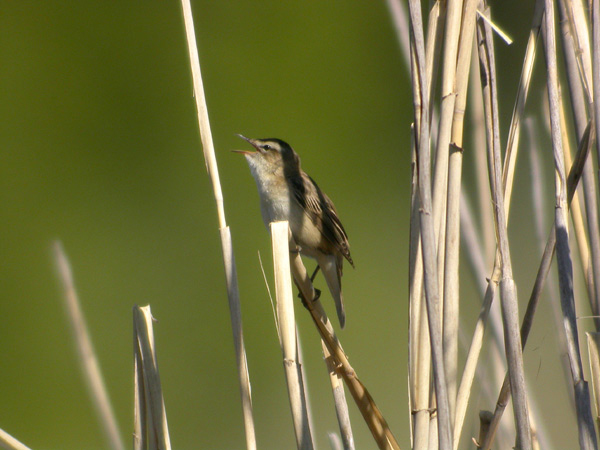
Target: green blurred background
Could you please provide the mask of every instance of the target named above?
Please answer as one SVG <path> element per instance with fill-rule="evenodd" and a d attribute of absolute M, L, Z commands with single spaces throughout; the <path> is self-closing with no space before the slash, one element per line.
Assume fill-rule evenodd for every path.
<path fill-rule="evenodd" d="M 131 307 L 149 303 L 156 318 L 155 335 L 173 448 L 242 449 L 244 440 L 215 206 L 201 151 L 180 5 L 177 1 L 117 2 L 3 2 L 0 17 L 0 206 L 0 286 L 0 427 L 35 449 L 97 449 L 106 448 L 81 377 L 51 257 L 51 242 L 60 239 L 70 257 L 79 293 L 123 435 L 129 444 L 133 420 Z M 303 166 L 333 199 L 348 232 L 357 269 L 345 269 L 347 328 L 339 335 L 351 361 L 377 402 L 403 448 L 409 447 L 406 382 L 408 218 L 410 187 L 410 126 L 412 111 L 410 84 L 385 2 L 346 2 L 210 1 L 193 1 L 198 43 L 227 216 L 235 248 L 259 448 L 290 449 L 295 446 L 273 316 L 256 255 L 259 250 L 268 273 L 271 267 L 270 242 L 260 217 L 256 189 L 244 159 L 229 151 L 246 145 L 234 135 L 284 138 L 301 154 Z M 576 442 L 572 416 L 564 406 L 567 396 L 543 396 L 559 377 L 552 324 L 532 336 L 529 370 L 544 407 L 559 411 L 548 418 L 567 425 L 553 436 L 558 449 Z M 318 445 L 327 448 L 326 432 L 337 428 L 319 342 L 305 311 L 297 309 Z M 502 110 L 506 126 L 516 87 L 532 10 L 515 1 L 498 3 L 494 14 L 499 24 L 516 40 L 511 47 L 497 43 L 501 82 L 506 93 Z M 537 248 L 531 244 L 532 254 L 518 255 L 517 282 L 527 294 L 535 268 Z M 465 277 L 463 308 L 467 333 L 480 308 L 470 277 Z M 514 239 L 525 244 L 533 238 L 527 195 L 515 207 L 521 221 Z M 376 447 L 354 406 L 350 406 L 358 449 Z M 527 175 L 526 169 L 518 174 L 520 184 Z M 328 294 L 323 303 L 333 313 Z M 465 170 L 466 183 L 474 177 Z"/>

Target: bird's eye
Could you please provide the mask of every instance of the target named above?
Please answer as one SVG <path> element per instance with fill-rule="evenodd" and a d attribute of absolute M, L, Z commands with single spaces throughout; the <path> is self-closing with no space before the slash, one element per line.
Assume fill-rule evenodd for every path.
<path fill-rule="evenodd" d="M 272 150 L 273 148 L 272 146 L 268 144 L 265 144 L 261 147 L 265 150 Z"/>

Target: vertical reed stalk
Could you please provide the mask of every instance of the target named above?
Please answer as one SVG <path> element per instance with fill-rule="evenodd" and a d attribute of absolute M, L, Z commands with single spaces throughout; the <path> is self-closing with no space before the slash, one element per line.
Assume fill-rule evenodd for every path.
<path fill-rule="evenodd" d="M 590 401 L 587 383 L 584 379 L 579 346 L 573 294 L 573 272 L 567 226 L 567 179 L 565 173 L 560 126 L 558 80 L 556 52 L 553 1 L 546 0 L 544 24 L 545 32 L 545 49 L 548 80 L 547 79 L 552 141 L 556 175 L 556 205 L 555 212 L 556 234 L 556 248 L 560 290 L 566 336 L 573 381 L 573 386 L 576 400 L 580 448 L 585 449 L 597 449 L 596 435 L 592 418 Z"/>
<path fill-rule="evenodd" d="M 500 149 L 498 108 L 497 103 L 497 90 L 495 74 L 495 61 L 492 40 L 492 31 L 487 21 L 479 20 L 479 40 L 485 43 L 480 46 L 480 56 L 482 72 L 482 83 L 484 87 L 484 103 L 487 116 L 491 119 L 488 123 L 488 139 L 492 138 L 492 145 L 489 149 L 490 183 L 494 204 L 494 216 L 501 264 L 502 276 L 500 282 L 500 289 L 506 351 L 517 432 L 517 448 L 521 450 L 531 449 L 531 439 L 528 406 L 524 374 L 523 359 L 519 325 L 518 303 L 516 293 L 516 287 L 513 280 L 510 250 L 507 232 L 507 224 L 504 201 Z"/>
<path fill-rule="evenodd" d="M 420 5 L 416 0 L 409 1 L 411 39 L 413 91 L 414 95 L 415 129 L 420 202 L 421 207 L 419 212 L 424 271 L 425 293 L 433 367 L 434 383 L 436 395 L 439 444 L 441 448 L 451 449 L 452 441 L 452 431 L 446 379 L 444 365 L 439 304 L 440 303 L 438 274 L 436 259 L 435 233 L 432 212 L 431 183 L 430 174 L 429 107 L 427 98 L 428 86 L 425 58 L 425 47 Z"/>
<path fill-rule="evenodd" d="M 237 273 L 234 256 L 230 228 L 226 225 L 223 197 L 219 177 L 208 113 L 204 92 L 190 0 L 181 0 L 194 88 L 199 127 L 204 155 L 209 177 L 212 183 L 216 204 L 225 270 L 227 290 L 238 374 L 238 380 L 241 398 L 246 438 L 246 450 L 253 450 L 257 449 L 252 408 L 250 382 L 243 333 L 240 300 L 237 279 Z"/>
<path fill-rule="evenodd" d="M 302 374 L 298 360 L 298 345 L 297 341 L 289 259 L 289 249 L 288 244 L 289 226 L 287 221 L 275 222 L 270 223 L 272 241 L 275 282 L 277 319 L 283 356 L 283 364 L 288 388 L 288 392 L 298 450 L 312 450 L 314 446 L 311 433 L 305 392 Z"/>

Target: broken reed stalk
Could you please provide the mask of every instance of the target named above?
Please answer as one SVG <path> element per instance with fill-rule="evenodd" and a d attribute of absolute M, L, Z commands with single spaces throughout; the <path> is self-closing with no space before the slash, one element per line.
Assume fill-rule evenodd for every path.
<path fill-rule="evenodd" d="M 484 93 L 484 103 L 486 114 L 491 120 L 486 123 L 487 127 L 488 139 L 492 144 L 489 149 L 490 185 L 492 193 L 494 206 L 494 217 L 501 264 L 500 295 L 504 330 L 506 357 L 509 370 L 510 383 L 517 434 L 517 448 L 524 450 L 531 449 L 531 437 L 520 333 L 517 294 L 512 272 L 512 265 L 507 230 L 507 222 L 504 203 L 504 192 L 502 180 L 502 175 L 496 76 L 495 60 L 493 48 L 492 31 L 487 21 L 480 20 L 478 24 L 479 40 L 485 44 L 480 46 L 480 57 L 482 73 L 482 84 L 485 88 Z"/>
<path fill-rule="evenodd" d="M 417 167 L 420 205 L 419 214 L 419 221 L 421 233 L 421 247 L 423 255 L 424 278 L 425 284 L 425 300 L 428 321 L 437 409 L 438 437 L 440 447 L 449 449 L 452 445 L 452 431 L 444 362 L 440 316 L 440 299 L 436 252 L 435 233 L 432 212 L 429 136 L 429 105 L 426 96 L 428 86 L 425 62 L 425 44 L 423 38 L 423 27 L 420 2 L 413 0 L 409 1 L 412 62 L 411 70 L 413 85 L 413 92 L 415 135 L 415 146 L 417 150 Z"/>
<path fill-rule="evenodd" d="M 286 377 L 289 398 L 298 450 L 312 450 L 314 447 L 308 414 L 307 403 L 302 373 L 299 362 L 298 347 L 295 322 L 289 258 L 289 249 L 288 240 L 289 228 L 287 220 L 280 222 L 271 222 L 270 227 L 272 241 L 276 300 L 277 320 L 283 357 L 284 372 Z"/>
<path fill-rule="evenodd" d="M 247 450 L 256 450 L 257 447 L 252 409 L 251 391 L 243 333 L 241 310 L 236 268 L 230 229 L 226 224 L 223 198 L 209 120 L 202 79 L 198 52 L 196 43 L 193 19 L 190 0 L 181 0 L 193 82 L 202 146 L 209 177 L 212 183 L 216 203 L 224 264 L 230 313 L 238 376 L 245 430 Z"/>
<path fill-rule="evenodd" d="M 560 126 L 558 79 L 556 52 L 553 1 L 545 0 L 544 26 L 545 30 L 544 38 L 547 69 L 547 83 L 550 113 L 551 132 L 556 174 L 556 204 L 555 213 L 556 235 L 556 250 L 561 301 L 561 306 L 563 311 L 565 331 L 567 338 L 567 347 L 571 368 L 573 387 L 575 395 L 580 448 L 585 449 L 597 449 L 596 434 L 592 417 L 588 386 L 584 378 L 580 352 L 574 303 L 573 284 L 573 272 L 567 225 L 567 214 L 568 210 L 566 186 L 567 182 L 565 171 Z"/>
<path fill-rule="evenodd" d="M 65 308 L 68 314 L 74 339 L 79 356 L 78 361 L 98 418 L 103 430 L 105 438 L 111 448 L 117 450 L 124 450 L 125 446 L 120 433 L 98 361 L 75 287 L 72 271 L 68 258 L 60 241 L 55 241 L 53 247 L 54 257 L 64 294 Z"/>
<path fill-rule="evenodd" d="M 320 335 L 334 361 L 339 375 L 344 379 L 345 383 L 375 440 L 380 450 L 399 450 L 400 448 L 387 423 L 368 391 L 357 376 L 355 371 L 349 362 L 317 295 L 316 291 L 302 261 L 298 247 L 295 242 L 290 231 L 289 235 L 290 263 L 293 279 L 299 290 L 299 294 L 304 304 L 308 309 Z"/>
<path fill-rule="evenodd" d="M 153 323 L 154 319 L 149 305 L 142 307 L 136 305 L 133 309 L 134 351 L 134 395 L 135 399 L 134 430 L 134 450 L 167 450 L 171 449 L 165 406 L 158 367 L 153 329 Z"/>

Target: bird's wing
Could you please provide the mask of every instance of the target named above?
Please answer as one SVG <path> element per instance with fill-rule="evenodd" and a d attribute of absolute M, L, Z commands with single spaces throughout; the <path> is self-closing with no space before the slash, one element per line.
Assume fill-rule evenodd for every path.
<path fill-rule="evenodd" d="M 354 264 L 350 254 L 348 238 L 344 228 L 337 214 L 334 204 L 329 198 L 307 174 L 303 173 L 300 176 L 294 177 L 290 180 L 292 184 L 292 188 L 295 198 L 315 225 L 323 230 L 323 234 L 326 238 L 349 262 L 354 268 Z M 341 270 L 341 264 L 339 264 L 339 270 Z"/>

